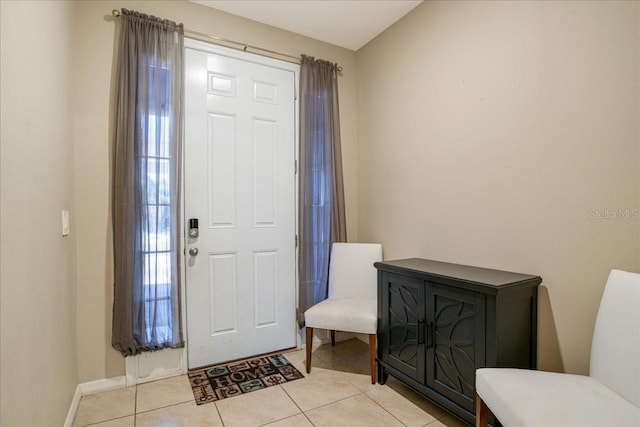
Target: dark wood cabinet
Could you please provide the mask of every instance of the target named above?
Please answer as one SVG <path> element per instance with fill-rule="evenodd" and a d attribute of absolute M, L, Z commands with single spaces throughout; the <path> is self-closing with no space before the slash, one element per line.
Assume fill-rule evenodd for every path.
<path fill-rule="evenodd" d="M 542 279 L 536 276 L 414 258 L 374 263 L 378 273 L 378 382 L 384 385 L 389 373 L 421 394 L 468 423 L 474 424 L 475 370 L 481 367 L 510 367 L 535 369 L 537 345 L 537 288 Z"/>

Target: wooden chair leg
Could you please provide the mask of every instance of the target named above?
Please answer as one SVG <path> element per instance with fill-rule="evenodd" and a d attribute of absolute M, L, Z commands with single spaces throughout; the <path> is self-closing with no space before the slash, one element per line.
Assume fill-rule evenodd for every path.
<path fill-rule="evenodd" d="M 369 353 L 370 361 L 371 379 L 371 383 L 375 385 L 376 379 L 376 334 L 369 334 Z"/>
<path fill-rule="evenodd" d="M 488 423 L 488 413 L 489 411 L 487 406 L 480 396 L 476 392 L 476 423 L 476 427 L 487 427 Z"/>
<path fill-rule="evenodd" d="M 312 348 L 313 332 L 313 328 L 311 327 L 307 327 L 305 328 L 306 336 L 306 340 L 305 344 L 306 348 L 306 373 L 310 373 L 311 367 L 311 358 Z"/>
<path fill-rule="evenodd" d="M 334 347 L 335 347 L 335 341 L 336 331 L 334 330 L 330 330 L 331 346 Z"/>

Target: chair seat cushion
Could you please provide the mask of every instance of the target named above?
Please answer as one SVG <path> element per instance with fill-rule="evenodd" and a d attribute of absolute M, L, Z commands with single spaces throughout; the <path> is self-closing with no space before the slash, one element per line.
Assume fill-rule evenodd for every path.
<path fill-rule="evenodd" d="M 624 398 L 590 377 L 585 376 L 519 369 L 504 369 L 485 368 L 476 370 L 476 390 L 488 407 L 505 427 L 518 426 L 544 426 L 548 427 L 591 426 L 640 426 L 640 409 Z"/>
<path fill-rule="evenodd" d="M 304 313 L 305 319 L 305 326 L 315 328 L 371 334 L 375 334 L 377 330 L 377 307 L 375 299 L 361 299 L 329 298 L 311 307 Z"/>

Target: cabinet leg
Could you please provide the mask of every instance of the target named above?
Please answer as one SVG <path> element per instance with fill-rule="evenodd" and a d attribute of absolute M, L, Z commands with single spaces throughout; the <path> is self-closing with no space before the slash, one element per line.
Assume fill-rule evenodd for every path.
<path fill-rule="evenodd" d="M 378 384 L 383 385 L 385 384 L 388 378 L 388 373 L 386 373 L 384 369 L 380 363 L 378 363 L 377 366 L 377 376 Z"/>

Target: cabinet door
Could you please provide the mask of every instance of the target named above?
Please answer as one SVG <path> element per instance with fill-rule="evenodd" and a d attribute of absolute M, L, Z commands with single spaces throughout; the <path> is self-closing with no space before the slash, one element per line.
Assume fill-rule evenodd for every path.
<path fill-rule="evenodd" d="M 423 384 L 425 380 L 424 370 L 425 366 L 424 337 L 425 313 L 425 290 L 423 281 L 405 276 L 385 272 L 382 276 L 381 310 L 382 334 L 382 359 L 389 365 Z"/>
<path fill-rule="evenodd" d="M 474 412 L 475 377 L 475 368 L 484 365 L 484 295 L 436 283 L 428 283 L 426 288 L 427 296 L 427 385 L 471 412 Z"/>

